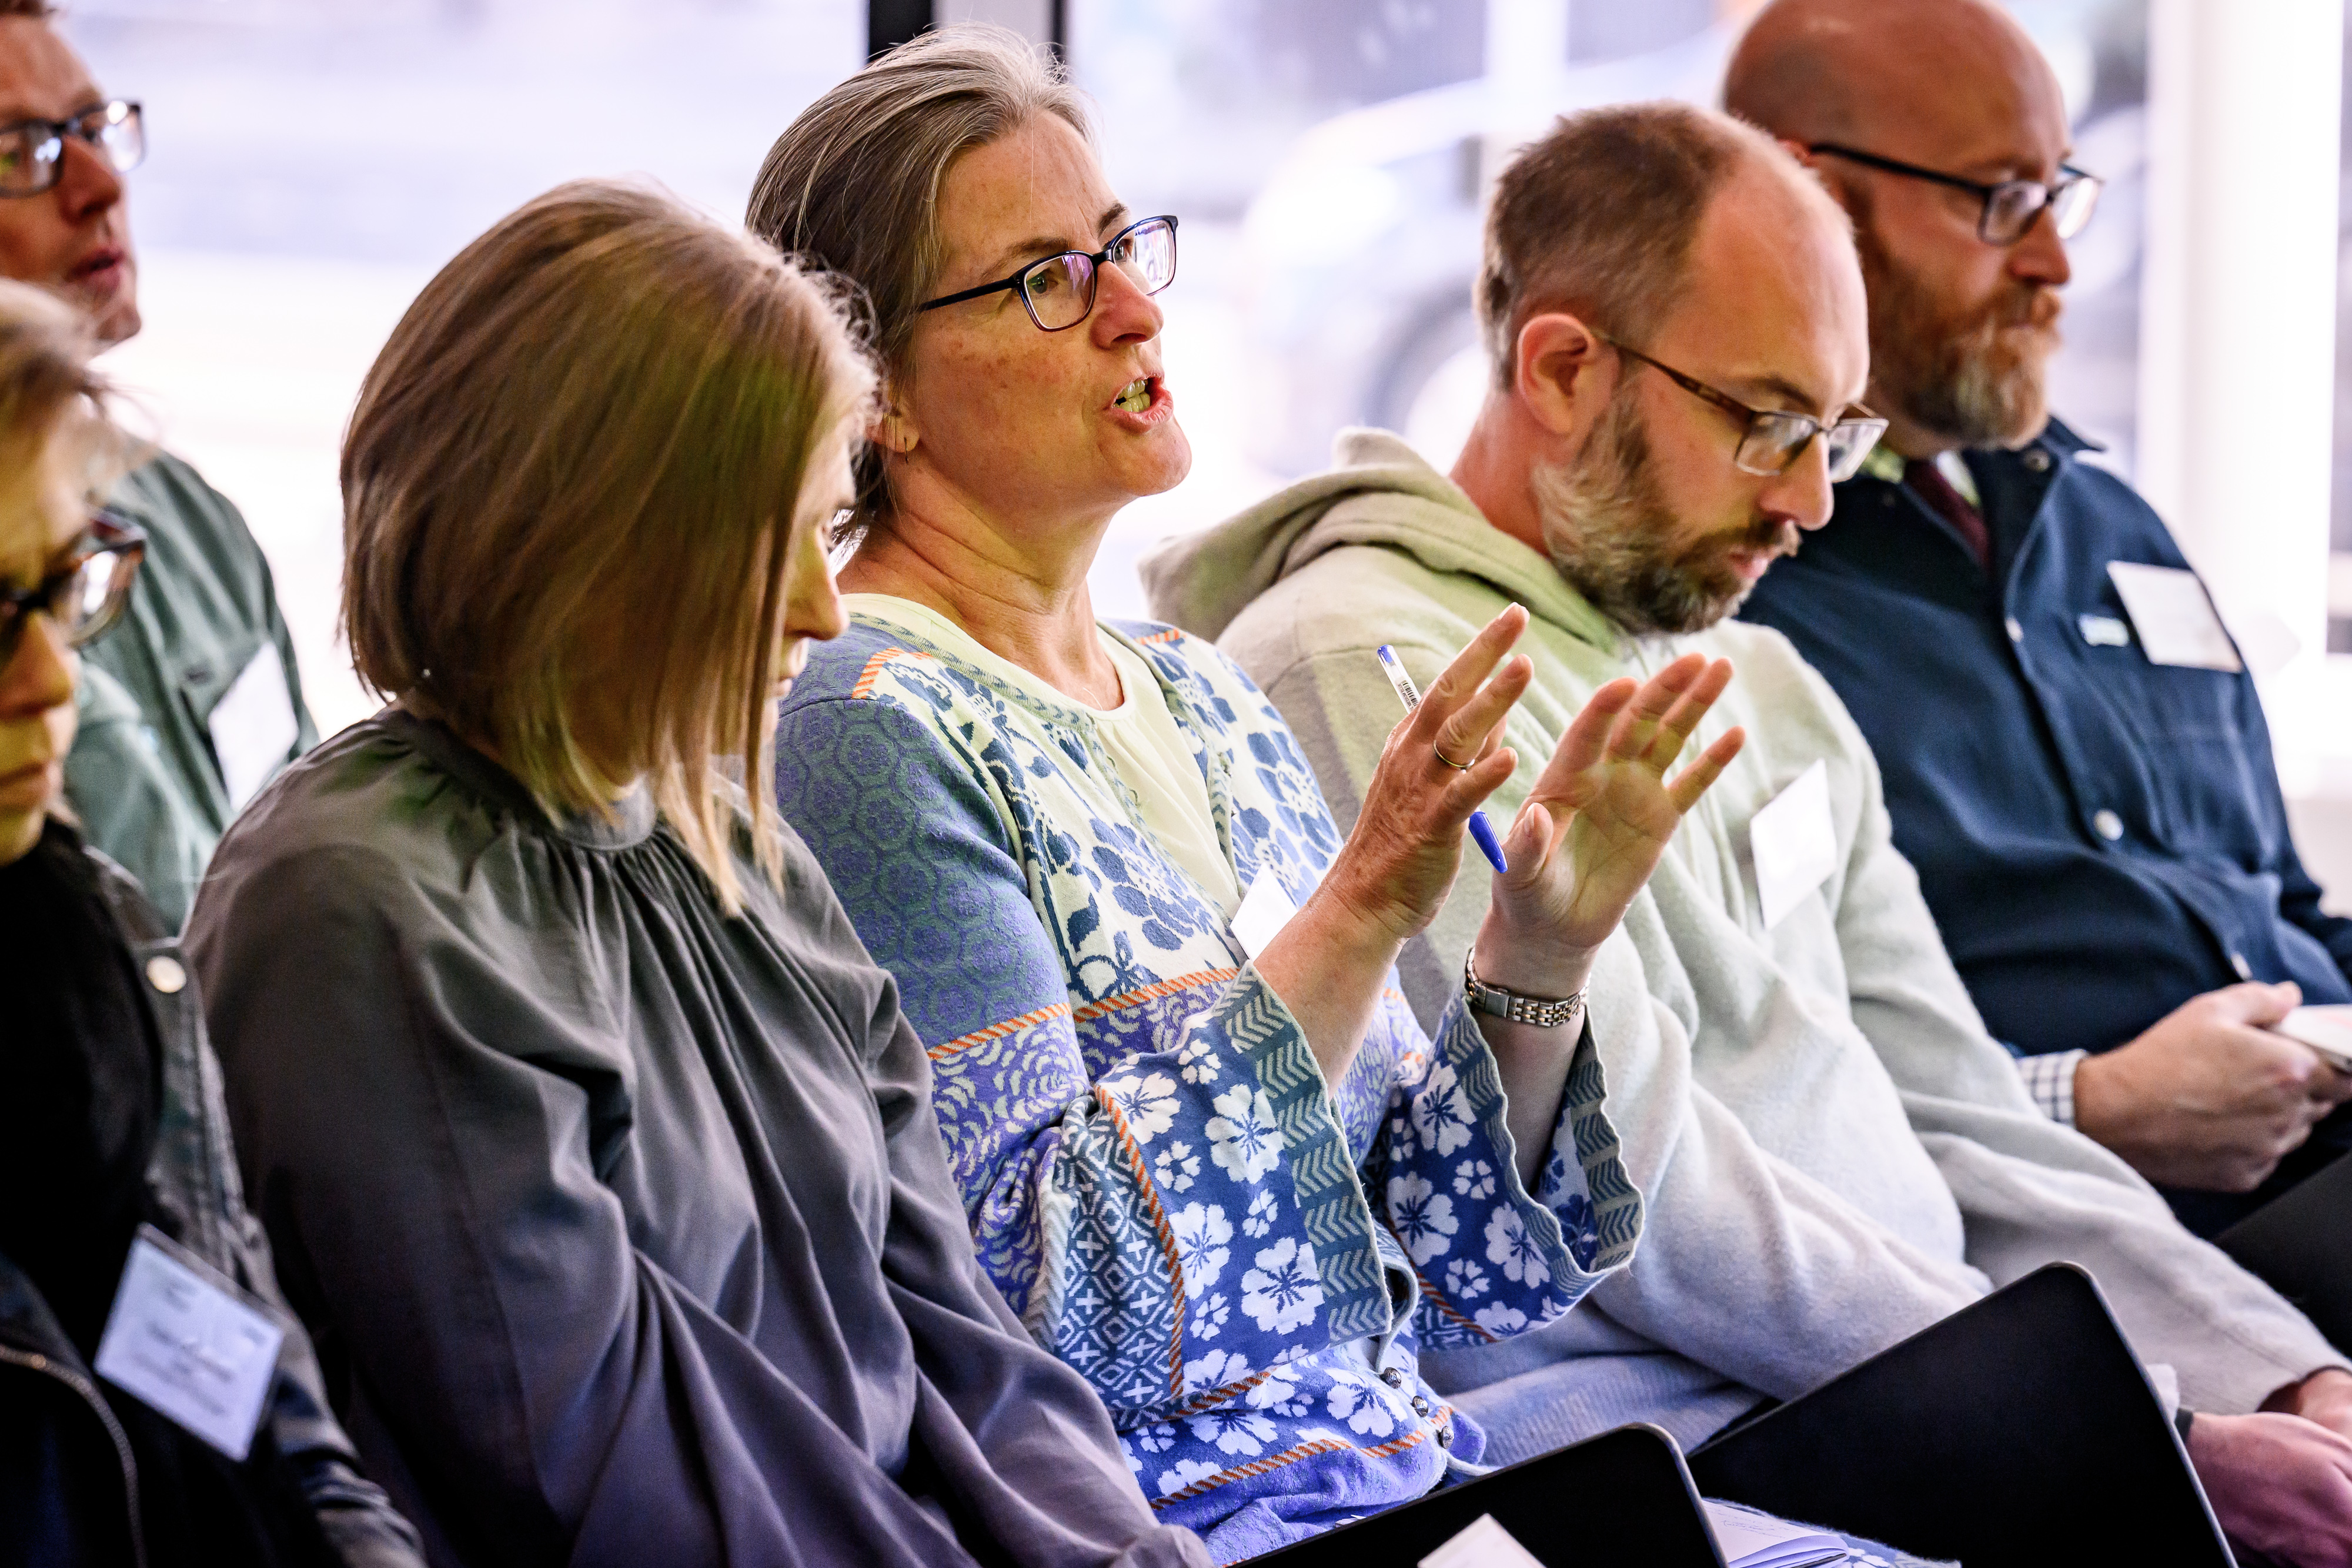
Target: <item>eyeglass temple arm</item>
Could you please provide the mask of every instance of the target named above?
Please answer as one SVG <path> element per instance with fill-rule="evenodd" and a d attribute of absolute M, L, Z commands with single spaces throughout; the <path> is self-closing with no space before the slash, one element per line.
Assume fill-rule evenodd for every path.
<path fill-rule="evenodd" d="M 1936 183 L 1969 192 L 1981 197 L 1989 195 L 1999 187 L 1832 143 L 1819 143 L 1807 146 L 1808 152 L 1826 153 L 1860 164 Z"/>
<path fill-rule="evenodd" d="M 975 298 L 992 293 L 1008 290 L 1018 286 L 1021 277 L 1028 269 L 1025 266 L 1022 270 L 1009 277 L 949 296 L 930 300 L 919 307 L 918 313 Z"/>

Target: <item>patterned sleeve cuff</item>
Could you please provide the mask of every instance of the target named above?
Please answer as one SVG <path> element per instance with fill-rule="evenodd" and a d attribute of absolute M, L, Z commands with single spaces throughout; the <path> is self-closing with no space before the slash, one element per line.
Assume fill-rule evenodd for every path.
<path fill-rule="evenodd" d="M 1529 1239 L 1540 1237 L 1547 1250 L 1555 1229 L 1560 1254 L 1550 1261 L 1563 1296 L 1562 1310 L 1602 1277 L 1630 1260 L 1643 1223 L 1643 1199 L 1622 1169 L 1619 1140 L 1604 1112 L 1606 1088 L 1588 1019 L 1582 1023 L 1550 1149 L 1531 1192 L 1518 1178 L 1497 1066 L 1482 1031 L 1459 996 L 1455 996 L 1440 1024 L 1440 1053 L 1455 1065 L 1473 1110 L 1498 1158 L 1501 1196 L 1518 1210 Z"/>
<path fill-rule="evenodd" d="M 2081 1049 L 2017 1059 L 2017 1068 L 2030 1096 L 2040 1109 L 2053 1121 L 2069 1128 L 2074 1125 L 2074 1080 L 2076 1069 L 2088 1053 Z"/>
<path fill-rule="evenodd" d="M 1245 967 L 1209 1013 L 1193 1024 L 1246 1057 L 1276 1128 L 1307 1241 L 1319 1263 L 1319 1283 L 1330 1338 L 1339 1343 L 1386 1331 L 1391 1324 L 1391 1304 L 1376 1243 L 1372 1216 L 1321 1070 L 1297 1021 L 1252 963 Z"/>

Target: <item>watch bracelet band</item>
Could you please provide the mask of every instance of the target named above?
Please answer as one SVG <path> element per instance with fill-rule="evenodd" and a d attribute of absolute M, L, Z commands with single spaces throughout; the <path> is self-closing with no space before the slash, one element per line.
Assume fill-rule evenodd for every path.
<path fill-rule="evenodd" d="M 1528 996 L 1483 982 L 1475 972 L 1475 946 L 1465 953 L 1464 991 L 1465 1003 L 1472 1010 L 1534 1027 L 1559 1028 L 1577 1020 L 1583 1013 L 1586 995 L 1580 990 L 1565 998 L 1544 998 Z"/>

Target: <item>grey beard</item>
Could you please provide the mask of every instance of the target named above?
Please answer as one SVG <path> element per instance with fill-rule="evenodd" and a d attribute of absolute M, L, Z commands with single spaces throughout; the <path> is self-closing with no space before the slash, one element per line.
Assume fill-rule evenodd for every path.
<path fill-rule="evenodd" d="M 1690 564 L 1666 552 L 1677 525 L 1657 493 L 1648 443 L 1630 403 L 1620 397 L 1578 460 L 1538 464 L 1529 475 L 1548 554 L 1561 575 L 1617 626 L 1633 635 L 1696 632 L 1715 624 L 1738 609 L 1749 591 L 1744 582 L 1729 588 L 1706 582 Z"/>
<path fill-rule="evenodd" d="M 2013 447 L 2032 439 L 2046 423 L 2045 360 L 2020 360 L 2005 364 L 1996 363 L 1997 342 L 1989 323 L 1982 334 L 1952 345 L 1946 355 L 1947 373 L 1927 379 L 1906 396 L 1906 412 L 1916 424 L 1970 447 Z"/>

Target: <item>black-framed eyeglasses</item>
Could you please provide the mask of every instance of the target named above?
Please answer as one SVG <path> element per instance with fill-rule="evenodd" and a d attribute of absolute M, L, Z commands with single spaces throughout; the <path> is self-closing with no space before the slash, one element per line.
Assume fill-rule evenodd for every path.
<path fill-rule="evenodd" d="M 1161 215 L 1142 219 L 1121 231 L 1098 253 L 1069 251 L 1032 262 L 1009 277 L 924 303 L 919 310 L 927 311 L 1003 291 L 1015 291 L 1035 327 L 1049 333 L 1069 329 L 1087 319 L 1095 304 L 1099 267 L 1116 265 L 1147 295 L 1155 295 L 1172 283 L 1176 269 L 1176 216 Z"/>
<path fill-rule="evenodd" d="M 1989 184 L 1836 144 L 1822 143 L 1808 147 L 1811 153 L 1825 153 L 1863 165 L 1969 192 L 1982 201 L 1978 227 L 1979 236 L 1988 244 L 2006 247 L 2022 239 L 2045 209 L 2051 213 L 2058 237 L 2065 241 L 2080 232 L 2094 214 L 2104 183 L 2101 177 L 2062 164 L 2059 180 L 2050 183 L 2021 179 Z"/>
<path fill-rule="evenodd" d="M 1857 405 L 1860 417 L 1850 416 L 1830 423 L 1799 412 L 1754 409 L 1702 382 L 1597 331 L 1594 335 L 1626 356 L 1657 371 L 1691 394 L 1745 422 L 1745 429 L 1733 456 L 1740 471 L 1762 477 L 1786 474 L 1817 436 L 1822 438 L 1830 481 L 1836 484 L 1853 477 L 1887 427 L 1887 421 Z"/>
<path fill-rule="evenodd" d="M 127 172 L 142 162 L 146 150 L 142 107 L 138 102 L 116 99 L 87 109 L 65 121 L 28 119 L 0 126 L 0 197 L 30 197 L 52 190 L 62 177 L 67 137 L 81 140 L 118 172 Z"/>
<path fill-rule="evenodd" d="M 96 516 L 71 548 L 65 563 L 31 588 L 0 588 L 0 668 L 13 659 L 31 613 L 44 612 L 62 633 L 68 647 L 83 647 L 120 620 L 143 555 L 147 538 L 138 528 L 103 515 Z"/>

